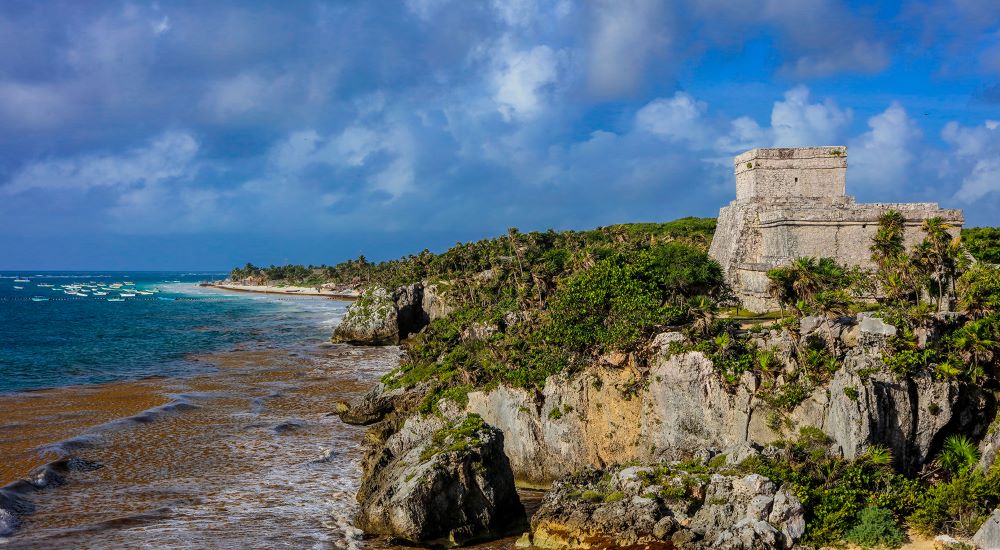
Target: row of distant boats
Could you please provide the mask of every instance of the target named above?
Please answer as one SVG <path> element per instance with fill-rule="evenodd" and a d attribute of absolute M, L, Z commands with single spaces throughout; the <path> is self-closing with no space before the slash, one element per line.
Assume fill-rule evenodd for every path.
<path fill-rule="evenodd" d="M 106 297 L 105 300 L 112 302 L 121 302 L 128 298 L 133 298 L 139 296 L 151 296 L 160 293 L 160 288 L 154 288 L 147 290 L 143 290 L 136 287 L 134 282 L 126 281 L 107 284 L 102 284 L 91 281 L 87 283 L 74 283 L 58 285 L 46 283 L 38 283 L 36 287 L 55 292 L 62 292 L 66 295 L 81 297 Z M 38 302 L 51 300 L 45 296 L 35 296 L 30 300 Z M 14 279 L 13 283 L 31 283 L 30 279 L 19 278 Z M 176 298 L 164 296 L 157 296 L 161 300 L 172 301 Z M 16 285 L 12 286 L 16 290 L 25 290 L 25 286 Z"/>

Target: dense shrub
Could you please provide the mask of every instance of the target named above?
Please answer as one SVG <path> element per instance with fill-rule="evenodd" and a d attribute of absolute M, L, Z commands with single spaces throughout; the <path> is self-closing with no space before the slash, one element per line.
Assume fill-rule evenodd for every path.
<path fill-rule="evenodd" d="M 959 305 L 972 316 L 977 318 L 986 316 L 1000 311 L 1000 269 L 980 264 L 972 267 L 958 279 L 957 284 L 960 298 Z"/>
<path fill-rule="evenodd" d="M 924 493 L 919 480 L 907 478 L 893 470 L 891 454 L 885 448 L 873 447 L 853 461 L 828 455 L 829 438 L 815 428 L 806 428 L 801 432 L 797 441 L 785 443 L 784 453 L 779 456 L 752 458 L 742 464 L 741 469 L 767 476 L 778 484 L 788 483 L 791 489 L 802 502 L 806 510 L 806 533 L 802 542 L 819 545 L 835 544 L 844 539 L 848 530 L 859 523 L 862 510 L 873 507 L 888 510 L 891 514 L 901 517 L 912 513 Z"/>
<path fill-rule="evenodd" d="M 1000 264 L 1000 228 L 994 227 L 981 227 L 977 228 L 967 228 L 962 230 L 961 234 L 962 242 L 965 247 L 973 257 L 980 261 L 995 264 Z"/>
<path fill-rule="evenodd" d="M 906 538 L 890 511 L 880 508 L 870 507 L 862 510 L 858 515 L 858 523 L 847 532 L 845 539 L 850 543 L 865 548 L 896 548 L 902 545 Z"/>
<path fill-rule="evenodd" d="M 840 265 L 832 258 L 806 258 L 796 258 L 790 265 L 771 269 L 767 273 L 770 294 L 784 306 L 790 307 L 799 314 L 843 314 L 849 311 L 853 300 L 847 290 L 864 279 L 860 271 L 848 269 Z"/>
<path fill-rule="evenodd" d="M 621 349 L 633 346 L 654 327 L 687 321 L 687 309 L 683 301 L 694 295 L 721 295 L 723 286 L 722 269 L 703 252 L 684 244 L 670 243 L 643 251 L 628 253 L 617 253 L 570 277 L 554 294 L 550 308 L 551 319 L 550 334 L 564 345 L 576 349 L 585 349 L 593 346 Z"/>
<path fill-rule="evenodd" d="M 939 533 L 947 533 L 962 536 L 969 536 L 975 533 L 988 516 L 1000 503 L 1000 467 L 995 467 L 986 473 L 976 469 L 972 469 L 953 477 L 949 480 L 931 485 L 927 490 L 916 509 L 907 519 L 908 523 L 921 533 L 928 535 Z"/>

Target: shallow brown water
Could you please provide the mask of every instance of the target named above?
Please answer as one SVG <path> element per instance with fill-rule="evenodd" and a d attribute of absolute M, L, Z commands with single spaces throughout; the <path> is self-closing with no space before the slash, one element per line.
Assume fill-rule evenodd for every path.
<path fill-rule="evenodd" d="M 52 445 L 82 433 L 87 429 L 110 421 L 138 414 L 143 411 L 165 404 L 171 400 L 159 390 L 160 380 L 141 381 L 34 391 L 0 397 L 0 464 L 0 487 L 23 477 L 32 469 L 58 457 L 54 451 L 45 451 L 46 445 Z"/>
<path fill-rule="evenodd" d="M 47 488 L 27 496 L 37 510 L 23 518 L 23 525 L 1 548 L 357 548 L 399 550 L 406 547 L 384 539 L 365 539 L 351 525 L 360 470 L 362 428 L 346 425 L 330 414 L 337 401 L 356 399 L 397 363 L 398 349 L 323 345 L 291 351 L 287 349 L 244 350 L 198 356 L 211 373 L 185 378 L 165 378 L 38 391 L 0 397 L 0 485 L 24 477 L 31 468 L 63 456 L 74 456 L 102 466 L 96 469 L 68 473 L 65 485 Z M 474 546 L 477 550 L 512 549 L 517 536 Z M 536 508 L 542 493 L 528 491 L 520 494 L 530 514 Z"/>
<path fill-rule="evenodd" d="M 66 434 L 84 433 L 52 448 L 48 458 L 61 451 L 104 466 L 95 470 L 70 473 L 67 484 L 33 493 L 29 498 L 37 508 L 6 545 L 11 548 L 91 547 L 208 548 L 315 548 L 360 547 L 359 533 L 348 522 L 354 511 L 362 429 L 345 425 L 329 414 L 338 400 L 356 397 L 395 364 L 399 350 L 327 345 L 297 353 L 286 350 L 240 351 L 203 356 L 202 360 L 220 368 L 213 373 L 184 379 L 164 379 L 94 387 L 51 390 L 46 397 L 53 405 L 31 409 L 47 411 L 60 421 L 23 430 L 19 425 L 33 425 L 30 414 L 1 400 L 0 420 L 13 438 L 4 437 L 3 450 L 22 457 L 5 468 L 8 477 L 41 460 L 30 453 L 30 447 L 66 439 Z M 80 409 L 88 411 L 76 425 L 71 420 Z M 14 400 L 43 398 L 24 393 Z M 109 423 L 85 430 L 105 418 Z"/>

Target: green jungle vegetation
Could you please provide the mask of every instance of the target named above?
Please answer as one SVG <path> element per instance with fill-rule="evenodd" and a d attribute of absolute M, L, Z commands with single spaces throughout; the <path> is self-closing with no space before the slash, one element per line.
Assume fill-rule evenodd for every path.
<path fill-rule="evenodd" d="M 687 339 L 672 351 L 700 350 L 712 359 L 722 379 L 734 385 L 748 370 L 758 376 L 776 428 L 783 425 L 783 415 L 829 381 L 843 361 L 827 339 L 814 337 L 798 345 L 787 367 L 772 350 L 756 348 L 751 336 L 766 330 L 786 330 L 795 335 L 799 320 L 808 314 L 835 318 L 863 311 L 872 311 L 899 329 L 883 359 L 885 366 L 900 377 L 924 373 L 997 392 L 1000 351 L 1000 267 L 1000 229 L 968 229 L 956 240 L 944 220 L 930 219 L 922 226 L 924 240 L 910 251 L 903 246 L 903 215 L 892 211 L 882 217 L 870 248 L 875 270 L 847 268 L 828 258 L 802 258 L 768 273 L 771 294 L 782 306 L 780 312 L 756 317 L 750 327 L 725 283 L 721 269 L 707 254 L 716 220 L 689 217 L 664 224 L 626 224 L 581 231 L 523 233 L 512 228 L 502 237 L 457 245 L 440 254 L 428 252 L 375 264 L 362 257 L 332 266 L 247 266 L 232 270 L 231 279 L 315 285 L 329 283 L 391 289 L 422 281 L 439 286 L 455 310 L 404 341 L 405 355 L 399 367 L 382 380 L 389 387 L 425 386 L 426 396 L 418 412 L 433 413 L 443 397 L 464 404 L 469 391 L 503 384 L 539 390 L 551 374 L 577 371 L 609 351 L 632 352 L 639 358 L 652 336 L 667 329 L 684 331 Z M 979 470 L 977 446 L 960 434 L 949 438 L 935 461 L 920 472 L 899 472 L 886 448 L 873 448 L 853 461 L 828 455 L 829 438 L 817 429 L 806 429 L 776 457 L 758 459 L 742 466 L 792 486 L 807 508 L 807 543 L 898 547 L 904 525 L 921 532 L 969 536 L 1000 502 L 1000 467 Z M 917 334 L 934 326 L 938 334 L 921 346 Z M 934 315 L 943 309 L 962 312 L 945 318 Z M 858 388 L 845 388 L 847 397 L 857 400 Z"/>
<path fill-rule="evenodd" d="M 963 228 L 961 234 L 963 244 L 969 253 L 979 261 L 994 264 L 1000 264 L 1000 228 L 996 227 L 979 227 L 975 228 Z"/>

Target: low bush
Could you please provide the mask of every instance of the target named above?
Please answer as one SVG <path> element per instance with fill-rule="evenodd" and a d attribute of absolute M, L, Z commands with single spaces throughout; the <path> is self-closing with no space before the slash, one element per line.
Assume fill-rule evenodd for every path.
<path fill-rule="evenodd" d="M 858 523 L 846 533 L 845 538 L 847 542 L 865 548 L 896 548 L 902 545 L 906 538 L 890 511 L 880 508 L 870 507 L 862 510 L 858 515 Z"/>
<path fill-rule="evenodd" d="M 973 469 L 957 475 L 946 481 L 937 483 L 930 486 L 914 511 L 906 520 L 919 532 L 928 535 L 946 533 L 961 536 L 970 536 L 975 533 L 989 515 L 1000 503 L 1000 467 L 995 466 L 988 473 Z"/>

